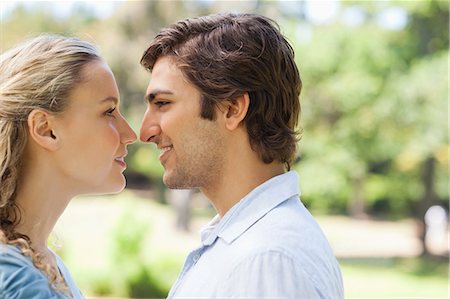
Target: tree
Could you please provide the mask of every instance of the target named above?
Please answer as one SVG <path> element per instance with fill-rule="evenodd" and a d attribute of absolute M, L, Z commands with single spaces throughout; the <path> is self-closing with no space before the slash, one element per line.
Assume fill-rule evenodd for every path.
<path fill-rule="evenodd" d="M 304 199 L 310 197 L 309 203 L 320 208 L 343 210 L 347 202 L 350 213 L 356 216 L 365 214 L 363 208 L 373 212 L 383 212 L 393 215 L 409 215 L 416 209 L 424 191 L 429 190 L 427 194 L 436 194 L 436 198 L 446 198 L 448 193 L 445 176 L 431 174 L 443 174 L 448 166 L 448 138 L 442 127 L 446 119 L 447 72 L 445 58 L 448 53 L 448 11 L 442 2 L 378 3 L 357 2 L 346 4 L 366 15 L 365 20 L 358 28 L 336 22 L 312 28 L 312 41 L 305 42 L 298 41 L 297 50 L 298 62 L 304 79 L 303 108 L 304 143 L 301 143 L 302 161 L 298 167 L 304 181 Z M 377 23 L 376 15 L 397 5 L 409 15 L 405 29 L 394 31 L 385 29 Z M 421 168 L 428 169 L 421 177 Z M 419 41 L 427 46 L 417 45 Z M 433 191 L 432 186 L 436 186 L 437 190 Z"/>

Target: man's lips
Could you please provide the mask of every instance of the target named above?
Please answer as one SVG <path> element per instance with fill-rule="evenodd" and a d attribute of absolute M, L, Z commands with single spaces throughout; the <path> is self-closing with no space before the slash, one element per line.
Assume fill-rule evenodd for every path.
<path fill-rule="evenodd" d="M 158 148 L 160 151 L 159 159 L 161 163 L 165 162 L 167 159 L 170 152 L 173 148 L 173 146 L 171 145 L 167 145 L 163 146 L 158 146 Z"/>

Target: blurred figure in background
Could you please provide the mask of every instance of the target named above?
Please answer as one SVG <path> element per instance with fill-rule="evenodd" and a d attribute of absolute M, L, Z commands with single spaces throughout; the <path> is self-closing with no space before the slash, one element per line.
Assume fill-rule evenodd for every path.
<path fill-rule="evenodd" d="M 175 208 L 177 216 L 176 219 L 176 227 L 181 230 L 187 232 L 190 230 L 191 210 L 191 202 L 193 197 L 196 192 L 196 189 L 168 189 L 166 192 L 166 197 L 169 203 Z"/>
<path fill-rule="evenodd" d="M 441 206 L 437 205 L 433 205 L 426 212 L 424 217 L 424 221 L 426 225 L 425 241 L 425 245 L 430 253 L 437 255 L 443 255 L 448 256 L 449 252 L 449 236 L 448 227 L 449 227 L 447 211 Z"/>
<path fill-rule="evenodd" d="M 143 142 L 154 142 L 161 151 L 160 160 L 165 169 L 163 179 L 168 188 L 182 189 L 198 187 L 214 206 L 218 214 L 201 232 L 201 246 L 189 254 L 179 277 L 169 293 L 170 298 L 343 298 L 343 285 L 339 266 L 326 239 L 318 225 L 299 199 L 299 179 L 297 173 L 289 169 L 295 157 L 299 133 L 297 127 L 300 111 L 299 97 L 301 89 L 301 82 L 292 47 L 281 34 L 276 23 L 266 17 L 250 14 L 219 14 L 183 20 L 162 29 L 146 50 L 140 63 L 152 73 L 146 96 L 148 106 L 141 125 L 140 138 Z"/>
<path fill-rule="evenodd" d="M 126 167 L 124 159 L 127 153 L 126 145 L 135 141 L 136 136 L 118 110 L 119 94 L 114 77 L 109 67 L 100 56 L 95 46 L 79 39 L 50 35 L 43 35 L 27 41 L 0 55 L 0 298 L 84 298 L 60 258 L 47 245 L 47 240 L 56 222 L 72 198 L 77 195 L 91 193 L 111 193 L 121 191 L 125 185 L 125 179 L 122 173 Z"/>

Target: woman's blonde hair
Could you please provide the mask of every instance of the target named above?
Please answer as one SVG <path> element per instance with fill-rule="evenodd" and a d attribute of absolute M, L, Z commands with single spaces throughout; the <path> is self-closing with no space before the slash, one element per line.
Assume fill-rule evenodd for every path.
<path fill-rule="evenodd" d="M 72 89 L 79 83 L 83 81 L 82 68 L 90 62 L 102 60 L 95 46 L 90 43 L 74 38 L 70 38 L 57 35 L 42 35 L 26 41 L 0 55 L 0 242 L 19 246 L 24 255 L 30 256 L 35 266 L 47 275 L 51 286 L 56 290 L 67 290 L 67 286 L 58 271 L 43 261 L 38 252 L 34 251 L 30 240 L 28 236 L 18 233 L 15 229 L 21 218 L 21 212 L 15 201 L 17 189 L 20 182 L 23 155 L 27 140 L 27 118 L 32 110 L 39 109 L 54 113 L 63 112 L 69 105 L 68 96 Z"/>

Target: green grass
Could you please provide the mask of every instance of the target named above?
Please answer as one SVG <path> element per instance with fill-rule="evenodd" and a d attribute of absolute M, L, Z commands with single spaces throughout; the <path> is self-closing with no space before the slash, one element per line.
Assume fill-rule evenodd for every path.
<path fill-rule="evenodd" d="M 417 298 L 425 299 L 438 298 L 448 298 L 448 266 L 446 261 L 438 261 L 422 258 L 416 258 L 412 259 L 377 259 L 353 260 L 340 260 L 344 279 L 345 291 L 347 299 L 373 298 L 406 298 L 410 299 Z"/>

